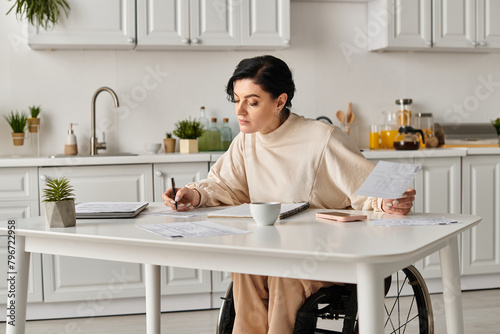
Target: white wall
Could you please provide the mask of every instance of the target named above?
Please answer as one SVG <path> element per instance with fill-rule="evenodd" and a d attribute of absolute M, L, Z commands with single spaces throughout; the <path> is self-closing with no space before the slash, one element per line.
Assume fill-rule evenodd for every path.
<path fill-rule="evenodd" d="M 274 52 L 246 51 L 179 52 L 175 51 L 33 51 L 26 44 L 26 26 L 17 22 L 14 15 L 5 16 L 12 3 L 3 0 L 0 4 L 0 114 L 4 115 L 13 110 L 26 110 L 29 105 L 42 105 L 42 125 L 41 148 L 42 155 L 62 153 L 68 122 L 79 123 L 75 130 L 82 151 L 89 146 L 91 97 L 98 87 L 108 86 L 116 90 L 123 108 L 117 113 L 112 111 L 112 99 L 103 92 L 98 98 L 97 113 L 98 128 L 106 132 L 109 151 L 143 152 L 143 144 L 147 142 L 160 142 L 166 131 L 172 131 L 174 122 L 188 116 L 198 117 L 200 105 L 205 105 L 210 117 L 229 117 L 233 131 L 238 132 L 232 104 L 226 101 L 224 87 L 236 64 L 243 58 L 270 52 L 284 59 L 294 71 L 297 90 L 293 103 L 293 111 L 311 118 L 324 115 L 334 119 L 337 109 L 347 110 L 348 102 L 352 101 L 358 127 L 358 145 L 367 146 L 368 124 L 382 122 L 381 111 L 395 109 L 394 99 L 410 97 L 414 100 L 413 112 L 433 112 L 438 122 L 487 122 L 500 116 L 500 54 L 384 52 L 367 52 L 362 33 L 366 24 L 366 3 L 291 2 L 291 48 Z M 3 117 L 0 121 L 0 156 L 9 156 L 11 152 L 10 129 Z M 342 48 L 351 47 L 357 50 L 347 57 Z M 481 78 L 492 81 L 488 87 L 481 83 Z M 476 90 L 480 85 L 481 99 L 476 98 Z M 150 72 L 159 72 L 156 81 Z"/>

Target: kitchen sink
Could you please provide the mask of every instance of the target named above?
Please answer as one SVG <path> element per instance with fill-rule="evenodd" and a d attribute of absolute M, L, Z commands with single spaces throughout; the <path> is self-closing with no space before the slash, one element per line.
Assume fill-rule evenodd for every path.
<path fill-rule="evenodd" d="M 130 156 L 135 156 L 139 155 L 135 153 L 120 152 L 116 153 L 102 153 L 91 157 L 113 157 Z M 92 156 L 90 154 L 86 154 L 73 156 L 70 156 L 62 154 L 58 154 L 54 155 L 50 155 L 49 158 L 71 158 L 86 157 L 90 157 Z"/>

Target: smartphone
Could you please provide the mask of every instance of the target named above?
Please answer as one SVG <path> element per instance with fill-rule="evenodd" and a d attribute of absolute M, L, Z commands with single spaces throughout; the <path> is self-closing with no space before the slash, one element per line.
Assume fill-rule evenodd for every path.
<path fill-rule="evenodd" d="M 320 218 L 332 220 L 343 222 L 357 221 L 362 220 L 366 220 L 368 216 L 364 215 L 347 213 L 343 212 L 338 212 L 332 211 L 330 212 L 317 212 L 316 215 L 317 218 Z"/>

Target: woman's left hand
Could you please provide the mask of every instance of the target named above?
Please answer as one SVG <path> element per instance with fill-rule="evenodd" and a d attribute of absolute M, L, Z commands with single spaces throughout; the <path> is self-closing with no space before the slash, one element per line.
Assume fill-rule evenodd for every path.
<path fill-rule="evenodd" d="M 404 215 L 410 212 L 413 205 L 413 202 L 415 198 L 416 191 L 410 188 L 403 194 L 402 198 L 396 199 L 382 199 L 382 210 L 387 213 Z"/>

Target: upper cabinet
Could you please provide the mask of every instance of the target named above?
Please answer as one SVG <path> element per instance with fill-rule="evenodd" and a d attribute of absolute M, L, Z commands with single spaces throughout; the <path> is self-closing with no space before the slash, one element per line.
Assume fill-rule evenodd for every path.
<path fill-rule="evenodd" d="M 135 46 L 136 32 L 135 17 L 135 0 L 67 0 L 71 9 L 67 18 L 64 14 L 60 16 L 60 22 L 54 26 L 53 30 L 46 31 L 38 26 L 29 26 L 28 43 L 32 49 L 104 49 L 108 48 L 119 49 L 133 49 Z"/>
<path fill-rule="evenodd" d="M 52 31 L 46 32 L 33 26 L 28 41 L 29 45 L 34 49 L 99 49 L 180 50 L 235 49 L 239 48 L 262 49 L 275 49 L 287 47 L 290 43 L 290 0 L 117 0 L 108 0 L 104 2 L 96 0 L 68 0 L 71 10 L 68 18 L 64 18 Z"/>
<path fill-rule="evenodd" d="M 500 16 L 500 2 L 493 0 L 375 0 L 368 3 L 368 20 L 369 50 L 409 50 L 484 51 L 493 51 L 500 48 L 500 21 L 492 19 Z"/>

